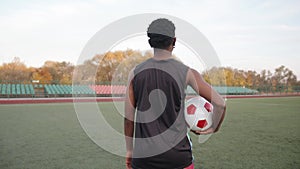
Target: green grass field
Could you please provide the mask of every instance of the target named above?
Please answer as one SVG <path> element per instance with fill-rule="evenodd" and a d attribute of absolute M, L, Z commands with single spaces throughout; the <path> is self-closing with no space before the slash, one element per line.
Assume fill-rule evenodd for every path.
<path fill-rule="evenodd" d="M 224 123 L 219 133 L 213 135 L 208 141 L 203 144 L 198 144 L 195 136 L 191 134 L 193 141 L 193 150 L 196 168 L 240 168 L 244 169 L 251 168 L 300 168 L 300 97 L 292 97 L 288 98 L 235 99 L 227 100 L 228 107 L 227 114 Z M 124 158 L 113 155 L 103 150 L 89 139 L 81 127 L 77 119 L 72 103 L 63 104 L 35 104 L 13 105 L 0 105 L 0 169 L 7 169 L 23 168 L 34 169 L 50 169 L 54 168 L 61 169 L 67 169 L 71 168 L 78 169 L 115 169 L 124 168 Z M 104 109 L 106 118 L 115 127 L 121 130 L 123 121 L 120 116 L 116 114 L 115 110 L 110 108 L 111 103 L 99 103 Z"/>

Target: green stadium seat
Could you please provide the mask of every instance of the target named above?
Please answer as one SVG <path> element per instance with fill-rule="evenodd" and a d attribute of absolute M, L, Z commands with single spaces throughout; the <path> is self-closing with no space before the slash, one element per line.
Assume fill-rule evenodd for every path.
<path fill-rule="evenodd" d="M 28 96 L 30 93 L 29 84 L 26 84 L 25 87 L 25 91 Z"/>
<path fill-rule="evenodd" d="M 47 83 L 45 86 L 44 84 L 44 89 L 46 94 L 50 94 L 48 88 Z"/>
<path fill-rule="evenodd" d="M 56 90 L 53 85 L 49 85 L 50 88 L 52 92 L 52 94 L 57 94 Z"/>
<path fill-rule="evenodd" d="M 10 96 L 11 92 L 11 84 L 8 84 L 7 87 L 7 94 L 9 94 Z"/>
<path fill-rule="evenodd" d="M 63 86 L 64 85 L 59 85 L 60 90 L 62 94 L 67 94 L 64 89 Z"/>
<path fill-rule="evenodd" d="M 20 84 L 17 84 L 16 87 L 16 93 L 17 95 L 21 95 L 21 91 Z"/>
<path fill-rule="evenodd" d="M 45 85 L 44 88 L 45 88 L 45 92 L 48 94 L 52 94 L 51 90 L 49 89 L 48 85 Z"/>
<path fill-rule="evenodd" d="M 65 87 L 69 94 L 72 94 L 72 87 L 70 85 L 66 85 Z"/>
<path fill-rule="evenodd" d="M 53 85 L 53 86 L 56 90 L 56 94 L 61 94 L 59 89 L 57 85 Z"/>
<path fill-rule="evenodd" d="M 4 84 L 3 83 L 1 93 L 2 95 L 6 95 L 7 93 L 7 86 L 8 85 Z"/>
<path fill-rule="evenodd" d="M 51 94 L 55 94 L 55 90 L 53 89 L 52 85 L 48 85 L 49 90 Z"/>
<path fill-rule="evenodd" d="M 57 85 L 57 86 L 59 90 L 60 94 L 66 94 L 64 90 L 63 89 L 62 85 Z"/>
<path fill-rule="evenodd" d="M 53 89 L 52 85 L 48 85 L 49 91 L 50 94 L 54 95 L 55 94 L 55 90 Z"/>
<path fill-rule="evenodd" d="M 54 94 L 54 93 L 50 85 L 45 85 L 46 92 L 51 95 Z"/>
<path fill-rule="evenodd" d="M 72 92 L 71 87 L 68 85 L 62 85 L 62 87 L 63 91 L 67 94 L 71 94 Z"/>
<path fill-rule="evenodd" d="M 65 94 L 70 94 L 66 87 L 66 85 L 62 85 L 60 86 L 62 90 Z"/>
<path fill-rule="evenodd" d="M 55 94 L 59 94 L 60 93 L 56 85 L 52 85 L 53 88 L 55 92 Z"/>
<path fill-rule="evenodd" d="M 24 84 L 21 84 L 21 94 L 26 94 L 25 89 L 25 88 Z"/>
<path fill-rule="evenodd" d="M 35 94 L 34 90 L 33 85 L 30 84 L 29 87 L 31 93 L 29 93 L 34 95 Z"/>
<path fill-rule="evenodd" d="M 16 95 L 16 91 L 15 86 L 17 85 L 13 84 L 11 86 L 11 93 L 12 95 Z"/>
<path fill-rule="evenodd" d="M 73 94 L 95 94 L 95 92 L 87 85 L 74 85 L 74 86 L 70 86 L 70 91 L 71 89 L 72 93 Z M 73 87 L 73 91 L 72 91 L 72 87 Z"/>
<path fill-rule="evenodd" d="M 45 90 L 45 93 L 48 94 L 52 95 L 52 91 L 50 89 L 48 85 L 46 85 L 44 86 Z"/>
<path fill-rule="evenodd" d="M 71 85 L 66 85 L 66 89 L 68 90 L 69 94 L 72 94 L 72 89 Z"/>

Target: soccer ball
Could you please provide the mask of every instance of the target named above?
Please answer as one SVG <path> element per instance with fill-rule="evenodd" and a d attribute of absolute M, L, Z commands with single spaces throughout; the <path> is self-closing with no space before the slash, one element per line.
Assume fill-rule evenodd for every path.
<path fill-rule="evenodd" d="M 203 131 L 211 127 L 212 123 L 213 105 L 207 101 L 207 100 L 200 96 L 197 96 L 186 101 L 185 106 L 185 120 L 187 124 L 189 129 L 197 131 Z"/>

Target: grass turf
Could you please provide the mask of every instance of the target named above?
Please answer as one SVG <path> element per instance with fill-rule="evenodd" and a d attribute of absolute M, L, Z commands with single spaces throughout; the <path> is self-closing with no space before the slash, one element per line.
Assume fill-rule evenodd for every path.
<path fill-rule="evenodd" d="M 193 141 L 193 153 L 195 157 L 195 162 L 196 168 L 290 168 L 300 168 L 300 111 L 300 97 L 292 97 L 290 98 L 235 99 L 231 99 L 227 101 L 228 108 L 226 117 L 223 125 L 219 133 L 213 135 L 208 141 L 203 144 L 197 144 L 197 137 L 191 134 Z M 102 169 L 112 168 L 116 169 L 120 168 L 124 168 L 124 158 L 109 153 L 100 148 L 90 140 L 81 127 L 78 121 L 72 104 L 63 104 L 36 104 L 14 105 L 0 105 L 0 168 L 5 169 L 26 168 L 30 169 L 51 168 L 61 168 L 88 169 L 98 168 Z M 111 109 L 111 103 L 99 103 L 106 118 L 117 130 L 122 131 L 122 125 L 123 121 L 120 115 L 116 113 L 116 109 Z"/>

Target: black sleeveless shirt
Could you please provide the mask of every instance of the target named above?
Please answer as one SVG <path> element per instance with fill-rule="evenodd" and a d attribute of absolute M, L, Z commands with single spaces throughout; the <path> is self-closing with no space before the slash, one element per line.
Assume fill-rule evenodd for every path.
<path fill-rule="evenodd" d="M 184 109 L 186 82 L 188 67 L 182 63 L 174 59 L 158 60 L 151 58 L 140 64 L 134 69 L 134 77 L 132 82 L 136 106 L 135 131 L 135 135 L 132 165 L 134 169 L 181 169 L 190 165 L 193 161 L 190 141 L 187 135 L 187 128 L 184 117 Z"/>

